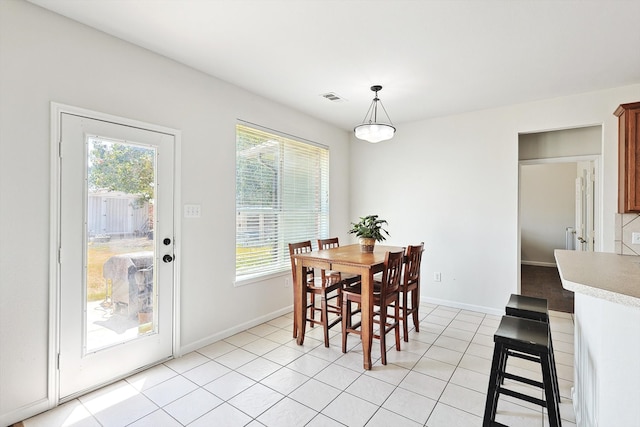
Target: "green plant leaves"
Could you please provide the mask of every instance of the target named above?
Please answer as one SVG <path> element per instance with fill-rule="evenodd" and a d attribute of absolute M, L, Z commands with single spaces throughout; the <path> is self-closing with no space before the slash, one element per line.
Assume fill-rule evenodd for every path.
<path fill-rule="evenodd" d="M 378 241 L 382 241 L 387 240 L 383 233 L 389 236 L 388 231 L 381 226 L 388 224 L 387 220 L 379 219 L 378 215 L 369 215 L 364 217 L 360 217 L 360 221 L 355 223 L 351 223 L 352 227 L 349 231 L 349 233 L 354 234 L 358 237 L 367 238 L 372 238 Z"/>

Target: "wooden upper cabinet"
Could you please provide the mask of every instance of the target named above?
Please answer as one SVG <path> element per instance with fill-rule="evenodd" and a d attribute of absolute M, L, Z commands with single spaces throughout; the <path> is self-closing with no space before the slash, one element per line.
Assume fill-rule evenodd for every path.
<path fill-rule="evenodd" d="M 618 185 L 618 209 L 619 213 L 640 212 L 640 102 L 622 104 L 616 109 L 614 113 L 619 119 L 619 145 L 618 149 L 619 157 L 618 172 L 619 176 Z"/>

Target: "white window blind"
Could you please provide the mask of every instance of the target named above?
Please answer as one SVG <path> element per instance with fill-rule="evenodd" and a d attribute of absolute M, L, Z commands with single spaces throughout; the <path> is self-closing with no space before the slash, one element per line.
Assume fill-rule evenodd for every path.
<path fill-rule="evenodd" d="M 328 235 L 329 203 L 329 152 L 327 148 L 253 125 L 242 123 L 236 125 L 236 282 L 280 272 L 290 269 L 288 243 L 310 240 L 314 243 L 317 238 Z"/>

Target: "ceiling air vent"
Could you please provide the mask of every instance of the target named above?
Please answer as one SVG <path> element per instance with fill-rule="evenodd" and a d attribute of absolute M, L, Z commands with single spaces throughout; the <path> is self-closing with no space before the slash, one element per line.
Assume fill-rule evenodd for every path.
<path fill-rule="evenodd" d="M 333 102 L 343 102 L 346 100 L 333 92 L 329 92 L 329 93 L 322 94 L 321 96 Z"/>

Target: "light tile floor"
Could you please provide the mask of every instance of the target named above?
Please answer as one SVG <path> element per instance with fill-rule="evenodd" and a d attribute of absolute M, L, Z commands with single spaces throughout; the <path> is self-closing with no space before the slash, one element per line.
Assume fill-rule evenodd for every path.
<path fill-rule="evenodd" d="M 374 368 L 368 372 L 363 369 L 360 343 L 357 337 L 349 336 L 349 352 L 342 354 L 338 326 L 331 331 L 331 348 L 322 345 L 321 328 L 308 329 L 304 346 L 298 346 L 292 338 L 292 314 L 283 316 L 132 376 L 24 421 L 24 427 L 57 426 L 133 426 L 137 427 L 208 426 L 397 426 L 462 427 L 481 426 L 493 349 L 493 335 L 501 317 L 442 306 L 422 304 L 420 332 L 411 331 L 408 343 L 402 342 L 402 351 L 396 352 L 391 333 L 388 337 L 388 366 L 380 363 L 379 340 L 373 343 Z M 562 398 L 561 411 L 563 427 L 576 426 L 571 397 L 573 382 L 573 316 L 567 313 L 551 312 L 551 326 Z M 510 426 L 548 427 L 546 413 L 541 407 L 501 395 L 497 421 Z M 508 364 L 509 371 L 540 380 L 539 365 L 510 357 Z M 542 398 L 542 391 L 531 387 L 511 384 L 517 388 Z"/>

